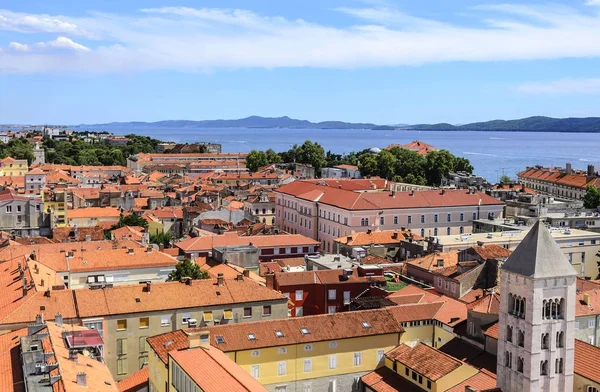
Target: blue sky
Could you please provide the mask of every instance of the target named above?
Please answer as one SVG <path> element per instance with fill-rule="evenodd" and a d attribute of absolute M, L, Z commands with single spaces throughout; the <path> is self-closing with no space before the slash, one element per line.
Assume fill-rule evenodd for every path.
<path fill-rule="evenodd" d="M 2 0 L 0 12 L 0 123 L 68 124 L 175 119 L 239 118 L 251 115 L 292 117 L 317 121 L 329 120 L 360 121 L 384 124 L 449 122 L 460 123 L 541 115 L 560 117 L 600 116 L 600 0 L 576 0 L 560 2 L 501 0 L 365 0 L 361 1 L 309 0 L 184 1 L 134 0 L 75 1 Z"/>

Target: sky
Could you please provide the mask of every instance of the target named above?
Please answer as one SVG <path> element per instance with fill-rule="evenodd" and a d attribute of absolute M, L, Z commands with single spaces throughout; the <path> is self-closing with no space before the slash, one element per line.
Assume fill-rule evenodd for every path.
<path fill-rule="evenodd" d="M 87 124 L 120 121 L 231 119 L 255 115 L 274 117 L 284 116 L 315 121 L 336 120 L 382 124 L 461 123 L 532 116 L 573 117 L 600 116 L 600 0 L 539 1 L 497 0 L 238 0 L 182 0 L 175 2 L 168 0 L 1 0 L 0 5 L 0 124 Z"/>

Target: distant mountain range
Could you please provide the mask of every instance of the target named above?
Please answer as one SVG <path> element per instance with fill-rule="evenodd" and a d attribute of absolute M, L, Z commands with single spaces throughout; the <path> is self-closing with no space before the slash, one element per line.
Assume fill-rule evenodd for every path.
<path fill-rule="evenodd" d="M 89 129 L 99 128 L 104 129 L 117 128 L 121 129 L 128 128 L 145 128 L 150 127 L 154 128 L 158 127 L 163 128 L 285 128 L 306 129 L 310 128 L 321 129 L 395 129 L 395 126 L 381 126 L 370 123 L 352 123 L 337 121 L 312 122 L 305 120 L 292 119 L 286 116 L 273 118 L 269 117 L 252 116 L 241 119 L 229 120 L 204 120 L 200 121 L 182 120 L 170 120 L 154 122 L 117 122 L 102 124 L 81 125 L 78 127 Z"/>
<path fill-rule="evenodd" d="M 479 122 L 460 125 L 454 125 L 446 123 L 409 125 L 398 129 L 423 130 L 448 130 L 455 131 L 459 130 L 472 131 L 518 131 L 541 132 L 600 132 L 600 117 L 574 118 L 555 118 L 538 116 L 515 120 L 496 120 L 484 122 Z"/>
<path fill-rule="evenodd" d="M 292 119 L 286 116 L 282 117 L 269 117 L 252 116 L 241 119 L 229 120 L 204 120 L 200 121 L 182 120 L 170 120 L 154 122 L 115 122 L 103 124 L 81 124 L 80 128 L 92 130 L 119 130 L 153 128 L 265 128 L 320 129 L 341 129 L 408 130 L 489 131 L 518 131 L 541 132 L 600 132 L 600 117 L 574 118 L 555 118 L 538 116 L 515 120 L 497 120 L 459 125 L 454 125 L 446 123 L 408 125 L 404 124 L 384 125 L 378 125 L 371 123 L 353 123 L 337 121 L 312 122 L 305 120 Z"/>

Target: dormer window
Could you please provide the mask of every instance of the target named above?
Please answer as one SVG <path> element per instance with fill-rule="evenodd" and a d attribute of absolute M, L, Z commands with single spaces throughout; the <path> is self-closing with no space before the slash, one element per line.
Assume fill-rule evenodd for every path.
<path fill-rule="evenodd" d="M 301 333 L 304 335 L 310 334 L 310 331 L 306 328 L 300 328 Z"/>
<path fill-rule="evenodd" d="M 246 336 L 248 336 L 248 340 L 256 340 L 256 336 L 252 333 L 250 333 Z"/>
<path fill-rule="evenodd" d="M 369 329 L 367 328 L 371 328 L 371 326 L 369 322 L 363 321 L 362 324 L 363 327 Z"/>
<path fill-rule="evenodd" d="M 285 336 L 284 335 L 282 331 L 281 330 L 277 330 L 276 329 L 275 334 L 277 338 L 281 338 Z"/>

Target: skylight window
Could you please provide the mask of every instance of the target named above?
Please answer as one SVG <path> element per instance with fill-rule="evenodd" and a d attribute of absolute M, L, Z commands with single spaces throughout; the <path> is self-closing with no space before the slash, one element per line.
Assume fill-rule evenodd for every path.
<path fill-rule="evenodd" d="M 279 338 L 284 337 L 284 335 L 282 331 L 280 330 L 276 330 L 275 333 L 276 337 Z"/>
<path fill-rule="evenodd" d="M 371 328 L 371 326 L 368 322 L 364 321 L 363 320 L 362 325 L 365 328 Z"/>
<path fill-rule="evenodd" d="M 224 344 L 224 337 L 222 336 L 216 336 L 216 343 L 219 344 Z"/>
<path fill-rule="evenodd" d="M 310 331 L 306 328 L 300 328 L 301 333 L 304 335 L 310 334 Z"/>
<path fill-rule="evenodd" d="M 248 335 L 248 339 L 251 340 L 256 340 L 256 336 L 252 333 L 249 333 Z"/>

